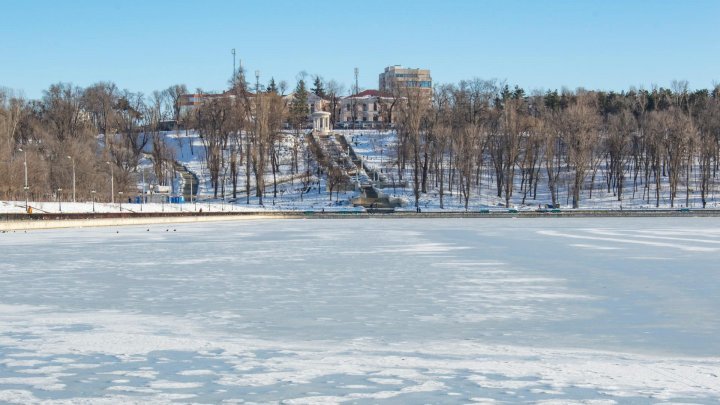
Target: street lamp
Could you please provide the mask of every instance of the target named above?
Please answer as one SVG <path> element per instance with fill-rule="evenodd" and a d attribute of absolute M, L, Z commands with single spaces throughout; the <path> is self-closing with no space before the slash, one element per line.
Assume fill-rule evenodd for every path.
<path fill-rule="evenodd" d="M 106 161 L 106 164 L 110 166 L 111 172 L 111 203 L 115 204 L 114 203 L 114 181 L 113 166 L 110 161 Z"/>
<path fill-rule="evenodd" d="M 97 191 L 93 190 L 91 192 L 92 197 L 92 201 L 93 213 L 95 213 L 95 198 L 96 192 Z"/>
<path fill-rule="evenodd" d="M 26 214 L 28 211 L 28 190 L 29 192 L 28 179 L 27 158 L 25 149 L 20 148 L 17 150 L 23 152 L 24 156 L 24 180 L 25 202 L 25 208 Z"/>
<path fill-rule="evenodd" d="M 57 191 L 57 195 L 59 207 L 59 212 L 62 212 L 61 201 L 61 196 L 62 188 L 58 188 Z"/>
<path fill-rule="evenodd" d="M 76 200 L 76 184 L 75 167 L 75 163 L 74 158 L 68 155 L 67 158 L 71 160 L 72 164 L 72 171 L 73 191 L 73 201 L 75 204 Z"/>
<path fill-rule="evenodd" d="M 119 204 L 119 209 L 120 213 L 122 211 L 122 207 L 123 193 L 124 192 L 120 191 L 118 193 L 120 197 L 119 203 L 120 205 Z"/>
<path fill-rule="evenodd" d="M 146 193 L 145 173 L 146 169 L 147 168 L 143 167 L 142 176 L 142 183 L 143 183 L 141 200 L 140 202 L 141 206 L 140 207 L 141 211 L 142 211 Z"/>

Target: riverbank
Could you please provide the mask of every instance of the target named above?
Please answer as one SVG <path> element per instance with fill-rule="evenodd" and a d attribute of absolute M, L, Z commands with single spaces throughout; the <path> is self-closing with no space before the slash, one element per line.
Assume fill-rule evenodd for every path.
<path fill-rule="evenodd" d="M 659 209 L 657 210 L 561 210 L 520 211 L 510 210 L 491 210 L 468 212 L 423 212 L 401 211 L 389 213 L 378 213 L 351 211 L 324 212 L 317 211 L 217 212 L 208 213 L 186 212 L 160 213 L 66 213 L 26 214 L 0 214 L 0 231 L 63 228 L 117 226 L 225 221 L 272 219 L 364 219 L 377 218 L 388 219 L 413 218 L 418 219 L 441 218 L 570 218 L 635 217 L 720 217 L 720 210 L 710 209 L 674 209 Z"/>

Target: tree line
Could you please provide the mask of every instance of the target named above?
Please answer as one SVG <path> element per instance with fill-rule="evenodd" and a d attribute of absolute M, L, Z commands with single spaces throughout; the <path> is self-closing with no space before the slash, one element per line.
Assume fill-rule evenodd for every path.
<path fill-rule="evenodd" d="M 493 80 L 471 80 L 434 86 L 432 98 L 418 88 L 396 88 L 387 113 L 397 124 L 392 163 L 400 182 L 411 182 L 416 206 L 423 194 L 436 193 L 443 207 L 449 194 L 460 199 L 467 209 L 470 199 L 490 192 L 510 207 L 513 197 L 524 204 L 536 199 L 539 191 L 547 193 L 553 206 L 568 204 L 577 207 L 601 187 L 620 201 L 631 199 L 660 206 L 661 201 L 688 206 L 691 196 L 699 196 L 704 207 L 715 193 L 720 159 L 720 87 L 689 91 L 687 82 L 673 82 L 670 88 L 635 89 L 619 92 L 593 91 L 582 89 L 525 93 L 524 89 Z M 312 176 L 323 173 L 304 134 L 308 114 L 307 99 L 311 92 L 328 99 L 331 113 L 336 112 L 342 87 L 333 81 L 326 84 L 316 76 L 312 89 L 306 89 L 305 75 L 300 75 L 289 103 L 282 98 L 287 84 L 276 85 L 273 78 L 266 87 L 248 81 L 242 68 L 230 81 L 230 89 L 220 97 L 210 97 L 195 109 L 182 110 L 179 100 L 189 90 L 181 84 L 147 95 L 120 89 L 112 82 L 100 82 L 83 89 L 64 82 L 50 86 L 39 100 L 26 100 L 7 89 L 0 92 L 0 196 L 4 200 L 24 199 L 24 168 L 27 160 L 29 196 L 34 201 L 68 197 L 74 165 L 78 200 L 89 200 L 95 190 L 98 200 L 110 200 L 110 175 L 117 191 L 135 191 L 143 157 L 152 161 L 152 173 L 141 173 L 155 184 L 167 184 L 174 173 L 175 149 L 168 146 L 162 133 L 170 122 L 179 135 L 191 128 L 199 132 L 214 197 L 228 195 L 237 196 L 242 181 L 247 203 L 253 194 L 262 205 L 265 195 L 277 196 L 281 176 L 308 185 Z"/>
<path fill-rule="evenodd" d="M 396 89 L 394 96 L 404 101 L 398 104 L 398 139 L 395 150 L 397 175 L 411 182 L 417 207 L 421 195 L 434 190 L 443 207 L 447 191 L 461 197 L 467 209 L 471 196 L 480 195 L 483 187 L 492 188 L 492 193 L 510 206 L 514 195 L 524 204 L 536 198 L 539 186 L 548 192 L 553 207 L 567 202 L 578 208 L 582 198 L 592 198 L 593 191 L 599 184 L 621 202 L 625 199 L 641 199 L 644 203 L 659 206 L 664 198 L 673 207 L 679 204 L 687 206 L 692 195 L 699 195 L 704 208 L 714 191 L 720 162 L 720 87 L 690 91 L 687 82 L 673 82 L 671 88 L 636 89 L 620 92 L 590 91 L 583 89 L 527 93 L 521 88 L 478 79 L 452 85 L 437 85 L 431 98 L 412 88 Z M 561 185 L 568 193 L 564 202 L 560 194 Z"/>
<path fill-rule="evenodd" d="M 251 195 L 258 197 L 261 205 L 267 192 L 266 177 L 271 176 L 273 197 L 277 196 L 282 156 L 291 155 L 290 170 L 291 180 L 309 181 L 311 156 L 304 152 L 307 148 L 302 134 L 309 113 L 307 103 L 309 92 L 305 84 L 306 73 L 299 76 L 293 99 L 287 104 L 283 97 L 287 84 L 283 81 L 277 86 L 273 78 L 267 86 L 247 82 L 243 69 L 239 69 L 230 81 L 230 89 L 220 95 L 204 95 L 201 89 L 195 91 L 205 100 L 194 108 L 182 109 L 181 96 L 188 93 L 188 88 L 180 83 L 149 95 L 120 89 L 113 82 L 102 82 L 83 88 L 64 83 L 51 85 L 39 100 L 27 100 L 10 90 L 0 88 L 0 137 L 0 200 L 20 200 L 25 198 L 24 170 L 28 168 L 28 199 L 37 201 L 68 198 L 72 184 L 72 171 L 76 173 L 76 199 L 86 201 L 96 197 L 99 201 L 111 201 L 110 189 L 130 195 L 137 192 L 136 186 L 141 177 L 151 184 L 168 185 L 175 173 L 176 148 L 168 145 L 162 130 L 176 130 L 178 147 L 197 153 L 187 131 L 194 129 L 200 136 L 204 160 L 214 197 L 226 195 L 225 184 L 230 183 L 232 197 L 236 199 L 239 188 L 240 166 L 245 168 L 245 191 L 248 203 Z M 339 87 L 333 80 L 325 84 L 316 76 L 313 92 L 323 97 L 334 97 Z M 143 157 L 153 163 L 150 173 L 141 172 L 140 164 Z M 296 135 L 291 136 L 283 129 L 288 122 Z M 301 174 L 300 167 L 309 166 Z"/>
<path fill-rule="evenodd" d="M 149 96 L 127 90 L 121 90 L 112 82 L 101 82 L 83 89 L 66 83 L 52 84 L 39 100 L 27 100 L 7 89 L 0 90 L 0 172 L 0 198 L 7 200 L 24 199 L 24 172 L 27 165 L 29 199 L 38 201 L 65 198 L 71 193 L 73 168 L 76 175 L 76 192 L 78 200 L 88 201 L 92 198 L 110 200 L 111 182 L 116 191 L 135 191 L 139 173 L 139 164 L 142 158 L 152 156 L 153 170 L 146 176 L 155 178 L 158 184 L 166 184 L 172 175 L 173 150 L 164 144 L 163 138 L 159 136 L 164 120 L 179 119 L 179 96 L 187 92 L 184 85 L 174 85 L 162 91 L 155 91 Z"/>

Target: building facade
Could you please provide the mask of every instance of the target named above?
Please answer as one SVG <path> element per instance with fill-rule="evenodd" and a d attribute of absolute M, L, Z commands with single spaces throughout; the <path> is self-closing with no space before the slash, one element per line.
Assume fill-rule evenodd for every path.
<path fill-rule="evenodd" d="M 432 80 L 430 70 L 426 69 L 405 68 L 399 65 L 391 66 L 385 68 L 384 72 L 379 75 L 379 90 L 382 92 L 392 94 L 404 88 L 419 88 L 421 92 L 426 93 L 430 96 L 432 95 Z"/>
<path fill-rule="evenodd" d="M 319 111 L 329 111 L 329 101 L 311 92 L 307 92 L 307 101 L 308 121 L 312 113 Z M 283 97 L 283 98 L 287 106 L 291 105 L 295 97 L 295 93 L 291 93 Z"/>
<path fill-rule="evenodd" d="M 178 104 L 180 108 L 180 114 L 184 115 L 196 109 L 204 103 L 216 99 L 221 99 L 226 98 L 234 101 L 236 96 L 228 91 L 216 94 L 214 93 L 192 93 L 179 95 Z"/>
<path fill-rule="evenodd" d="M 382 128 L 392 123 L 392 116 L 389 112 L 394 102 L 394 98 L 377 90 L 366 90 L 357 94 L 341 99 L 338 106 L 337 119 L 337 123 L 340 127 L 347 128 Z"/>

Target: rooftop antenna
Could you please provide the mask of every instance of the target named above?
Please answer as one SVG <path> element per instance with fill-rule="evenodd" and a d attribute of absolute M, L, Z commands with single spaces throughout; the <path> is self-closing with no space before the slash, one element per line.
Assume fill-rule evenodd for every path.
<path fill-rule="evenodd" d="M 234 85 L 236 73 L 237 72 L 236 67 L 236 52 L 235 48 L 232 48 L 231 52 L 233 56 L 233 70 L 232 79 Z"/>
<path fill-rule="evenodd" d="M 354 67 L 355 85 L 355 93 L 356 95 L 359 91 L 358 83 L 358 79 L 359 69 L 356 67 L 355 69 Z"/>
<path fill-rule="evenodd" d="M 359 71 L 357 67 L 355 67 L 354 70 L 355 82 L 354 97 L 352 97 L 352 129 L 354 130 L 356 126 L 356 122 L 358 118 L 357 116 L 356 105 L 356 97 L 358 93 L 358 75 Z"/>

